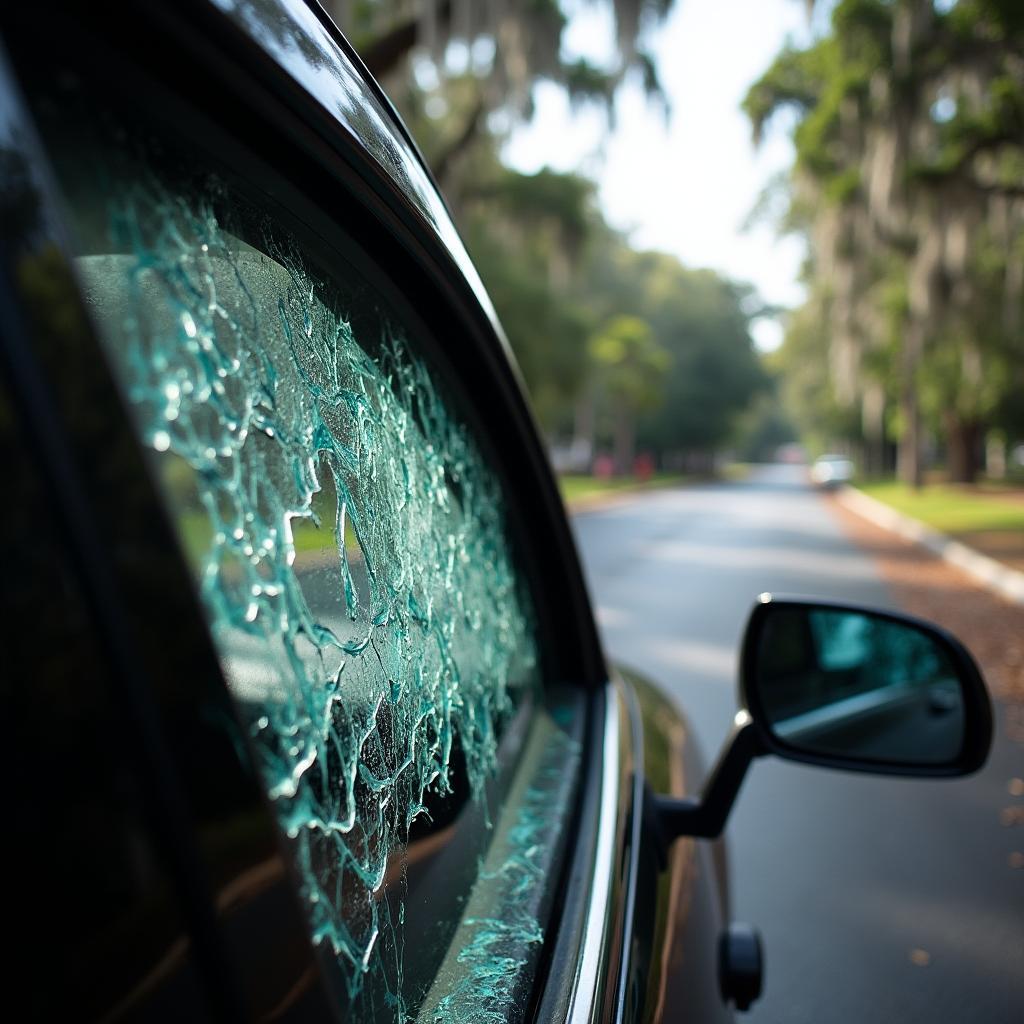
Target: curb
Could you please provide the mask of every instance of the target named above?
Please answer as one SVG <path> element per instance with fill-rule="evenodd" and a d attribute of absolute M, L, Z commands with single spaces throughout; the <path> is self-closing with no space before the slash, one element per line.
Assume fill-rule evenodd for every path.
<path fill-rule="evenodd" d="M 963 570 L 987 588 L 1013 603 L 1024 606 L 1024 574 L 980 553 L 913 518 L 907 516 L 854 488 L 848 487 L 837 493 L 836 498 L 843 506 L 882 527 L 923 546 L 941 558 Z"/>

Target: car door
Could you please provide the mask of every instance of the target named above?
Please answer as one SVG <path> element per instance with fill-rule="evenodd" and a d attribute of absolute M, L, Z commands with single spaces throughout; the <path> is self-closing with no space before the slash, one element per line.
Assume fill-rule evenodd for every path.
<path fill-rule="evenodd" d="M 76 643 L 91 654 L 45 662 L 38 691 L 12 690 L 21 706 L 16 752 L 43 742 L 41 699 L 68 713 L 56 756 L 24 786 L 24 807 L 40 807 L 59 781 L 68 808 L 41 859 L 39 834 L 22 835 L 18 872 L 38 882 L 16 919 L 31 933 L 66 916 L 58 975 L 33 943 L 23 950 L 41 1016 L 188 1016 L 462 1020 L 614 1015 L 634 852 L 628 839 L 636 783 L 627 714 L 607 677 L 558 494 L 486 302 L 440 202 L 380 98 L 340 57 L 339 43 L 304 6 L 282 3 L 224 13 L 200 4 L 89 16 L 55 5 L 42 36 L 34 11 L 13 12 L 5 24 L 5 206 L 20 215 L 5 235 L 4 420 L 27 515 Z M 13 688 L 49 645 L 38 597 L 21 606 Z M 103 763 L 96 777 L 75 766 Z"/>

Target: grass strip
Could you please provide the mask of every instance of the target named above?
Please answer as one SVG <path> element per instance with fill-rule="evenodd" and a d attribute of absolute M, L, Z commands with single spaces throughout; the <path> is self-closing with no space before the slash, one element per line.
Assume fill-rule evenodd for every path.
<path fill-rule="evenodd" d="M 919 520 L 941 532 L 954 535 L 992 531 L 1020 531 L 1024 536 L 1024 491 L 995 494 L 980 492 L 972 488 L 937 484 L 928 486 L 916 491 L 894 481 L 857 484 L 863 492 L 905 514 Z"/>
<path fill-rule="evenodd" d="M 559 485 L 564 500 L 568 503 L 587 498 L 648 489 L 671 486 L 684 482 L 686 477 L 681 474 L 658 473 L 644 482 L 631 477 L 604 479 L 583 475 L 567 474 L 559 477 Z"/>

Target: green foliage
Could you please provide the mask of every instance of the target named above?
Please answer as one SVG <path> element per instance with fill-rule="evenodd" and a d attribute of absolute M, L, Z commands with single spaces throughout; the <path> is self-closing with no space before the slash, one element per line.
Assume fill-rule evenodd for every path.
<path fill-rule="evenodd" d="M 521 225 L 527 223 L 536 229 L 556 232 L 571 255 L 578 253 L 597 217 L 594 182 L 577 175 L 560 173 L 545 167 L 534 174 L 524 174 L 501 167 L 491 179 L 467 187 L 468 199 L 486 201 L 512 223 Z"/>
<path fill-rule="evenodd" d="M 555 432 L 565 421 L 586 377 L 587 340 L 593 325 L 585 307 L 560 292 L 553 284 L 549 264 L 563 258 L 556 239 L 542 220 L 525 220 L 512 227 L 510 210 L 497 203 L 482 202 L 474 205 L 466 220 L 466 241 L 514 350 L 542 427 Z"/>
<path fill-rule="evenodd" d="M 572 105 L 579 108 L 583 103 L 597 101 L 608 109 L 618 83 L 616 75 L 601 68 L 586 59 L 581 58 L 566 64 L 564 71 L 564 84 Z"/>
<path fill-rule="evenodd" d="M 571 433 L 577 403 L 590 401 L 599 443 L 608 442 L 627 416 L 642 445 L 658 452 L 711 451 L 727 442 L 737 417 L 765 382 L 747 330 L 749 292 L 711 272 L 685 270 L 674 257 L 658 253 L 638 253 L 604 223 L 597 208 L 593 184 L 587 179 L 546 169 L 530 176 L 514 172 L 478 154 L 471 179 L 464 183 L 460 213 L 466 240 L 515 352 L 543 430 L 553 437 Z"/>
<path fill-rule="evenodd" d="M 660 103 L 665 101 L 656 66 L 644 48 L 652 30 L 666 18 L 677 0 L 605 0 L 614 18 L 619 45 L 618 57 L 608 68 L 566 56 L 561 42 L 576 5 L 570 0 L 505 0 L 500 4 L 455 0 L 426 0 L 412 5 L 405 0 L 324 0 L 329 11 L 354 44 L 374 75 L 390 79 L 408 70 L 409 59 L 415 48 L 431 50 L 430 57 L 442 79 L 447 76 L 451 46 L 465 50 L 483 42 L 489 43 L 489 58 L 470 60 L 471 72 L 483 82 L 487 109 L 502 108 L 518 117 L 532 115 L 532 88 L 538 80 L 545 79 L 563 85 L 574 103 L 597 102 L 611 115 L 614 94 L 629 72 L 638 72 L 647 94 Z"/>
<path fill-rule="evenodd" d="M 785 48 L 749 91 L 744 105 L 757 139 L 780 111 L 794 113 L 793 137 L 797 153 L 785 226 L 804 230 L 811 246 L 807 265 L 808 305 L 793 317 L 778 363 L 784 375 L 781 395 L 806 435 L 823 443 L 863 441 L 862 418 L 873 395 L 887 403 L 881 416 L 892 438 L 900 438 L 911 478 L 920 480 L 920 422 L 958 457 L 968 480 L 975 471 L 980 438 L 988 427 L 1020 429 L 1010 396 L 1024 384 L 1024 96 L 1024 5 L 1004 0 L 962 0 L 944 11 L 928 0 L 840 0 L 832 10 L 831 31 L 804 49 Z"/>
<path fill-rule="evenodd" d="M 736 457 L 742 462 L 757 462 L 772 461 L 779 447 L 797 439 L 796 427 L 782 405 L 776 388 L 772 386 L 760 393 L 754 402 L 738 418 L 733 440 Z"/>
<path fill-rule="evenodd" d="M 602 390 L 617 404 L 624 405 L 632 414 L 656 408 L 662 399 L 662 380 L 671 363 L 670 355 L 657 344 L 649 323 L 637 316 L 619 315 L 608 322 L 599 333 L 592 337 L 589 344 L 589 354 Z"/>
<path fill-rule="evenodd" d="M 861 187 L 861 173 L 856 167 L 848 167 L 834 174 L 824 190 L 825 197 L 831 202 L 837 204 L 849 203 L 855 201 L 858 197 L 858 193 Z"/>
<path fill-rule="evenodd" d="M 633 477 L 617 478 L 603 478 L 588 474 L 564 474 L 559 476 L 558 483 L 564 501 L 570 505 L 591 499 L 619 493 L 670 487 L 683 483 L 686 478 L 681 474 L 658 473 L 645 480 L 641 481 Z"/>
<path fill-rule="evenodd" d="M 741 105 L 752 123 L 755 140 L 761 139 L 772 117 L 785 108 L 791 108 L 803 116 L 815 106 L 827 73 L 826 61 L 829 55 L 824 46 L 799 51 L 787 45 L 764 75 L 750 87 Z"/>
<path fill-rule="evenodd" d="M 527 176 L 502 165 L 496 124 L 510 125 L 523 113 L 521 90 L 542 79 L 562 84 L 573 104 L 596 102 L 609 108 L 617 87 L 630 74 L 653 100 L 663 99 L 657 65 L 646 46 L 650 29 L 668 14 L 675 0 L 609 0 L 619 25 L 620 58 L 606 66 L 563 56 L 559 46 L 570 4 L 561 0 L 518 0 L 502 6 L 517 30 L 498 36 L 491 6 L 481 4 L 474 25 L 438 23 L 444 42 L 489 38 L 496 44 L 492 62 L 454 75 L 435 52 L 431 74 L 408 76 L 389 87 L 440 180 L 515 353 L 543 430 L 552 438 L 567 436 L 586 421 L 600 446 L 613 442 L 620 465 L 628 460 L 635 436 L 656 452 L 711 451 L 727 442 L 737 418 L 765 381 L 747 331 L 749 294 L 713 273 L 685 270 L 673 257 L 633 251 L 623 237 L 608 227 L 598 211 L 594 183 L 580 176 L 546 169 Z M 382 55 L 408 11 L 394 0 L 366 0 L 352 8 L 364 33 L 361 52 Z M 500 109 L 502 119 L 487 116 Z"/>
<path fill-rule="evenodd" d="M 605 245 L 597 255 L 593 266 L 594 292 L 608 308 L 646 320 L 657 343 L 671 358 L 662 380 L 663 402 L 640 416 L 637 426 L 639 444 L 665 455 L 688 452 L 712 452 L 727 442 L 737 419 L 767 382 L 753 349 L 744 305 L 750 298 L 749 290 L 731 283 L 713 271 L 685 269 L 672 255 Z"/>
<path fill-rule="evenodd" d="M 964 488 L 934 485 L 922 491 L 914 491 L 895 482 L 860 484 L 865 492 L 904 513 L 942 532 L 952 534 L 982 531 L 1024 531 L 1024 506 L 1012 497 L 1001 498 L 997 492 L 992 494 L 965 492 Z"/>
<path fill-rule="evenodd" d="M 769 364 L 779 377 L 782 406 L 793 420 L 812 452 L 818 453 L 835 448 L 837 442 L 858 440 L 860 435 L 859 411 L 850 408 L 837 398 L 826 355 L 828 342 L 826 321 L 821 308 L 812 302 L 791 315 L 782 346 L 770 357 Z"/>
<path fill-rule="evenodd" d="M 658 323 L 664 334 L 664 345 L 673 357 L 673 366 L 665 381 L 665 404 L 641 423 L 640 439 L 659 450 L 713 451 L 728 441 L 738 416 L 765 385 L 765 377 L 755 355 L 739 300 L 729 283 L 708 272 L 688 272 L 699 275 L 690 284 L 691 304 L 677 299 L 659 311 Z"/>

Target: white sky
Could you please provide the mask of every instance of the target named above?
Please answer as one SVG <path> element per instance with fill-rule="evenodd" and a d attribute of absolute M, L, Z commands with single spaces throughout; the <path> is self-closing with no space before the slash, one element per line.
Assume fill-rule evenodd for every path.
<path fill-rule="evenodd" d="M 766 301 L 787 307 L 801 303 L 804 293 L 798 278 L 804 245 L 796 237 L 777 238 L 771 226 L 762 223 L 744 232 L 742 224 L 771 176 L 792 162 L 792 146 L 781 126 L 755 151 L 748 122 L 739 106 L 749 86 L 767 67 L 788 37 L 804 42 L 809 34 L 804 0 L 677 0 L 675 12 L 653 39 L 660 75 L 674 112 L 668 126 L 658 110 L 647 105 L 638 86 L 626 86 L 618 98 L 617 127 L 599 151 L 604 125 L 602 114 L 590 110 L 573 117 L 563 92 L 545 84 L 537 89 L 537 113 L 531 124 L 514 132 L 504 153 L 515 168 L 531 173 L 546 165 L 562 170 L 579 170 L 598 181 L 601 206 L 611 224 L 630 231 L 633 245 L 675 253 L 688 267 L 710 267 L 755 286 Z M 583 4 L 566 33 L 569 52 L 602 60 L 609 54 L 611 28 L 608 14 Z M 763 318 L 751 328 L 758 347 L 768 351 L 781 341 L 781 325 Z"/>

